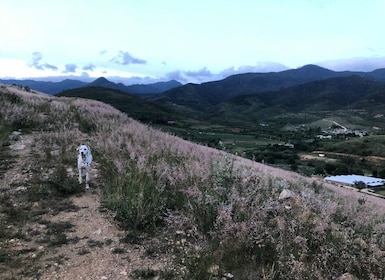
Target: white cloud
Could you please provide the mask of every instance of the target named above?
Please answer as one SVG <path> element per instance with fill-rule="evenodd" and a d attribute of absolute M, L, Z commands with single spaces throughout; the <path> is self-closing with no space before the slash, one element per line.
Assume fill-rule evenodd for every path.
<path fill-rule="evenodd" d="M 77 65 L 73 64 L 66 64 L 65 67 L 64 73 L 75 73 L 77 68 Z"/>
<path fill-rule="evenodd" d="M 96 69 L 96 66 L 93 64 L 91 63 L 82 67 L 83 70 L 88 70 L 92 71 Z"/>
<path fill-rule="evenodd" d="M 146 64 L 146 61 L 142 59 L 137 58 L 131 55 L 130 53 L 122 51 L 119 51 L 117 55 L 111 59 L 111 62 L 122 65 L 137 64 Z"/>
<path fill-rule="evenodd" d="M 353 71 L 361 71 L 366 72 L 371 71 L 382 68 L 385 68 L 385 57 L 374 57 L 368 58 L 356 57 L 358 58 L 330 60 L 316 63 L 314 64 L 336 71 L 344 71 L 348 70 Z"/>
<path fill-rule="evenodd" d="M 32 55 L 32 59 L 30 63 L 28 64 L 29 66 L 39 70 L 43 70 L 48 69 L 56 71 L 58 68 L 59 67 L 46 63 L 42 63 L 43 56 L 41 52 L 33 52 Z"/>

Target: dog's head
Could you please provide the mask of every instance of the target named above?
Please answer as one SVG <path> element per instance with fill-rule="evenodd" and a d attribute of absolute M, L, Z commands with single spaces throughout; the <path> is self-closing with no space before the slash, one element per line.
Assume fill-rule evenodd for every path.
<path fill-rule="evenodd" d="M 78 147 L 77 146 L 78 155 L 80 156 L 84 159 L 86 159 L 86 157 L 90 152 L 90 147 L 86 145 L 82 144 Z"/>

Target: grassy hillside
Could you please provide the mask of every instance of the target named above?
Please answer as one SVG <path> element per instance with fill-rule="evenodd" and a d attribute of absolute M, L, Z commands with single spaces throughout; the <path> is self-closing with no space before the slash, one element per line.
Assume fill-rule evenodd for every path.
<path fill-rule="evenodd" d="M 100 189 L 101 210 L 109 212 L 118 226 L 126 232 L 121 240 L 145 248 L 146 253 L 160 263 L 167 257 L 172 262 L 150 269 L 139 267 L 128 276 L 135 279 L 151 278 L 166 279 L 305 279 L 336 279 L 343 275 L 360 279 L 381 279 L 385 277 L 384 261 L 385 245 L 384 217 L 366 206 L 366 199 L 344 199 L 323 187 L 295 176 L 286 179 L 281 172 L 266 173 L 249 162 L 229 154 L 190 143 L 151 128 L 133 120 L 110 106 L 93 100 L 46 96 L 4 86 L 0 87 L 2 159 L 3 163 L 12 151 L 11 144 L 16 130 L 24 136 L 33 138 L 33 156 L 24 158 L 33 162 L 24 168 L 25 181 L 2 180 L 0 202 L 0 275 L 16 278 L 36 278 L 49 279 L 48 271 L 57 263 L 56 274 L 66 269 L 57 259 L 46 260 L 37 247 L 44 246 L 47 254 L 77 242 L 83 242 L 81 238 L 69 238 L 71 225 L 44 220 L 64 210 L 58 207 L 60 199 L 87 196 L 76 182 L 76 175 L 66 172 L 74 167 L 73 152 L 80 141 L 91 145 L 94 153 L 95 168 L 99 176 L 93 188 Z M 3 178 L 9 178 L 13 162 L 2 164 Z M 130 255 L 134 252 L 118 251 L 123 259 L 134 262 Z M 88 242 L 90 247 L 107 246 L 103 243 Z M 33 248 L 16 247 L 27 242 L 33 244 Z M 71 261 L 62 256 L 62 262 Z M 79 250 L 78 257 L 85 252 Z M 48 238 L 43 234 L 52 234 Z M 95 275 L 99 280 L 102 275 Z"/>

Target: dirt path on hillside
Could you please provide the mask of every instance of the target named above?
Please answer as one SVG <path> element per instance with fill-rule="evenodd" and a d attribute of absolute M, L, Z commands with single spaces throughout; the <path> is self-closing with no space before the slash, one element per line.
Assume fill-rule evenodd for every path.
<path fill-rule="evenodd" d="M 13 224 L 6 226 L 10 237 L 0 243 L 0 250 L 5 249 L 12 254 L 11 259 L 20 265 L 3 266 L 0 260 L 0 279 L 42 279 L 46 280 L 59 279 L 139 279 L 130 277 L 136 274 L 163 271 L 167 269 L 170 260 L 165 257 L 154 258 L 153 254 L 147 252 L 148 242 L 161 242 L 155 239 L 146 240 L 147 244 L 124 242 L 125 232 L 119 229 L 109 211 L 100 211 L 100 200 L 101 196 L 97 178 L 98 168 L 93 168 L 91 175 L 91 189 L 57 202 L 65 206 L 53 213 L 50 209 L 42 209 L 43 202 L 35 202 L 29 206 L 17 197 L 31 187 L 32 171 L 36 167 L 33 160 L 39 147 L 37 135 L 32 134 L 24 135 L 15 131 L 11 138 L 10 155 L 12 162 L 7 170 L 2 174 L 0 188 L 2 194 L 9 196 L 15 208 L 31 207 L 30 211 L 40 212 L 44 213 L 21 225 Z M 50 174 L 53 170 L 45 170 L 46 176 Z M 97 167 L 97 161 L 92 164 Z M 74 177 L 76 172 L 72 172 Z"/>
<path fill-rule="evenodd" d="M 56 259 L 56 262 L 45 270 L 41 278 L 49 280 L 54 279 L 133 279 L 129 277 L 137 270 L 147 269 L 157 271 L 164 268 L 163 266 L 168 263 L 164 260 L 152 259 L 145 256 L 145 250 L 143 246 L 137 245 L 133 245 L 120 242 L 126 236 L 123 231 L 118 229 L 115 224 L 110 222 L 111 217 L 106 214 L 104 215 L 99 211 L 100 204 L 98 191 L 90 191 L 81 196 L 73 198 L 73 204 L 81 209 L 77 212 L 61 213 L 51 219 L 52 222 L 68 222 L 74 226 L 67 235 L 69 240 L 76 240 L 76 242 L 71 242 L 49 253 L 42 258 L 42 262 L 49 263 Z"/>

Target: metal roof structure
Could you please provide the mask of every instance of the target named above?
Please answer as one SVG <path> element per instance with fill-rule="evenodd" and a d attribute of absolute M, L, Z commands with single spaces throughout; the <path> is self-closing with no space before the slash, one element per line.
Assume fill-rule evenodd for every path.
<path fill-rule="evenodd" d="M 385 179 L 372 177 L 364 176 L 360 175 L 356 175 L 352 174 L 354 175 L 345 175 L 329 176 L 324 178 L 325 181 L 332 183 L 344 184 L 347 185 L 354 186 L 354 183 L 357 182 L 361 181 L 365 183 L 368 187 L 375 187 L 384 186 L 385 184 Z"/>

